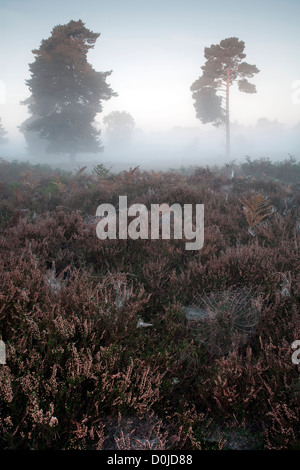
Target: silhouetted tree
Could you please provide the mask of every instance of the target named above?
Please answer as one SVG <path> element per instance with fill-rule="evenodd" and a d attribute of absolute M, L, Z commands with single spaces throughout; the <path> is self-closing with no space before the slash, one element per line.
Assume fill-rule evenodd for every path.
<path fill-rule="evenodd" d="M 96 114 L 102 111 L 102 100 L 107 100 L 116 95 L 105 80 L 112 72 L 96 72 L 87 61 L 87 53 L 93 47 L 100 34 L 94 33 L 86 28 L 83 22 L 79 21 L 71 21 L 66 25 L 59 25 L 53 28 L 51 36 L 41 42 L 40 48 L 32 51 L 35 56 L 35 60 L 30 66 L 31 78 L 25 82 L 31 91 L 31 97 L 24 101 L 34 119 L 25 125 L 25 131 L 36 131 L 40 137 L 47 140 L 46 152 L 59 153 L 69 153 L 71 161 L 74 161 L 77 153 L 88 152 L 96 153 L 102 150 L 101 143 L 99 136 L 101 132 L 92 125 Z"/>
<path fill-rule="evenodd" d="M 124 111 L 114 111 L 109 114 L 103 118 L 103 122 L 107 127 L 107 134 L 110 140 L 118 144 L 128 144 L 131 138 L 133 130 L 135 126 L 135 122 L 132 116 L 128 112 Z"/>
<path fill-rule="evenodd" d="M 9 141 L 8 140 L 7 138 L 4 137 L 8 134 L 7 133 L 4 128 L 1 122 L 1 117 L 0 119 L 0 144 L 5 144 Z"/>
<path fill-rule="evenodd" d="M 204 48 L 205 64 L 201 68 L 203 72 L 201 76 L 191 85 L 192 96 L 195 101 L 194 105 L 197 117 L 203 123 L 213 123 L 216 127 L 224 123 L 226 127 L 226 149 L 227 157 L 230 157 L 230 129 L 229 106 L 229 90 L 231 85 L 236 81 L 240 91 L 248 93 L 256 93 L 255 85 L 251 84 L 247 79 L 253 77 L 255 73 L 259 72 L 258 68 L 243 61 L 246 56 L 243 52 L 244 51 L 245 43 L 237 38 L 232 37 L 222 40 L 219 44 Z M 225 99 L 225 106 L 222 105 Z M 221 95 L 216 94 L 221 91 Z"/>
<path fill-rule="evenodd" d="M 26 149 L 30 156 L 35 156 L 39 158 L 46 155 L 45 151 L 47 144 L 46 140 L 41 138 L 37 132 L 30 129 L 32 123 L 34 123 L 37 118 L 36 116 L 31 116 L 23 122 L 19 127 L 20 130 L 23 134 L 27 145 Z"/>

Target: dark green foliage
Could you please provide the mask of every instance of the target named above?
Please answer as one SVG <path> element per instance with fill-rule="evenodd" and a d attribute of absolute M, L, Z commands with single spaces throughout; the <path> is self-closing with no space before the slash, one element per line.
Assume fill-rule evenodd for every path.
<path fill-rule="evenodd" d="M 193 97 L 196 101 L 197 105 L 195 106 L 197 118 L 204 124 L 209 123 L 213 123 L 217 127 L 224 123 L 225 115 L 221 105 L 222 103 L 222 97 L 218 96 L 213 88 L 206 87 L 199 89 L 193 93 Z"/>
<path fill-rule="evenodd" d="M 60 25 L 53 28 L 51 36 L 47 40 L 43 40 L 39 49 L 33 50 L 36 59 L 30 66 L 31 77 L 26 83 L 32 95 L 23 103 L 27 105 L 33 118 L 22 124 L 24 132 L 36 132 L 39 137 L 47 141 L 47 151 L 54 153 L 68 153 L 74 157 L 76 153 L 85 152 L 99 152 L 101 148 L 101 143 L 99 139 L 100 131 L 94 127 L 93 122 L 96 114 L 102 111 L 101 100 L 107 100 L 116 95 L 105 80 L 112 72 L 96 72 L 87 60 L 87 53 L 93 47 L 100 34 L 92 32 L 85 27 L 83 21 L 71 21 L 66 25 Z"/>
<path fill-rule="evenodd" d="M 194 105 L 197 117 L 203 124 L 211 123 L 217 126 L 223 123 L 226 125 L 227 138 L 227 158 L 230 153 L 229 108 L 229 90 L 232 85 L 237 82 L 239 90 L 246 93 L 256 93 L 255 85 L 249 83 L 248 78 L 253 78 L 254 74 L 259 72 L 258 68 L 243 61 L 246 56 L 244 53 L 245 43 L 234 37 L 221 40 L 219 44 L 204 48 L 205 64 L 201 67 L 203 74 L 191 85 L 192 96 L 195 101 Z"/>
<path fill-rule="evenodd" d="M 233 37 L 222 40 L 219 45 L 212 45 L 204 50 L 204 55 L 206 59 L 206 63 L 201 68 L 203 71 L 202 77 L 192 85 L 192 89 L 197 89 L 197 87 L 209 86 L 217 90 L 223 87 L 227 80 L 227 69 L 229 69 L 229 85 L 232 85 L 236 81 L 242 88 L 249 84 L 247 78 L 253 78 L 254 74 L 259 72 L 258 68 L 243 61 L 242 61 L 246 56 L 243 52 L 245 47 L 245 43 L 237 38 Z M 251 92 L 244 89 L 240 91 Z"/>

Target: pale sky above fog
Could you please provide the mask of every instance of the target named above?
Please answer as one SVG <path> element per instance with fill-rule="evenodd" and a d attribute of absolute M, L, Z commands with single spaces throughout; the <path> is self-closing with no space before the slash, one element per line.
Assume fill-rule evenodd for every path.
<path fill-rule="evenodd" d="M 202 127 L 201 123 L 196 118 L 189 86 L 201 75 L 201 67 L 204 63 L 204 47 L 219 43 L 224 38 L 234 36 L 245 42 L 246 61 L 257 66 L 261 72 L 252 80 L 256 85 L 258 94 L 252 95 L 232 91 L 231 108 L 231 120 L 246 125 L 254 125 L 260 116 L 293 126 L 300 121 L 300 105 L 292 102 L 292 83 L 300 79 L 300 61 L 299 34 L 300 0 L 205 1 L 201 0 L 87 0 L 54 0 L 50 2 L 39 0 L 0 0 L 0 27 L 1 61 L 0 78 L 2 85 L 0 96 L 0 117 L 11 138 L 19 136 L 16 128 L 28 115 L 25 107 L 18 103 L 30 95 L 24 80 L 29 77 L 28 64 L 34 60 L 31 50 L 39 47 L 41 40 L 49 37 L 54 26 L 82 18 L 88 28 L 101 34 L 88 58 L 97 71 L 114 70 L 108 81 L 119 96 L 104 103 L 103 113 L 98 115 L 97 120 L 101 124 L 103 116 L 114 110 L 125 110 L 134 116 L 137 127 L 145 131 L 168 131 L 175 126 L 190 127 Z M 6 87 L 6 98 L 4 101 L 3 82 Z"/>

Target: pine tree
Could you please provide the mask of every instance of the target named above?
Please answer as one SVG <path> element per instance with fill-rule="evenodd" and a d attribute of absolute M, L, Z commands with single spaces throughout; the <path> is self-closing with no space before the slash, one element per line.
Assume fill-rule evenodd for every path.
<path fill-rule="evenodd" d="M 47 39 L 42 41 L 39 49 L 32 51 L 35 56 L 35 60 L 30 66 L 31 78 L 26 83 L 32 95 L 22 103 L 27 105 L 31 114 L 34 119 L 25 123 L 25 132 L 33 131 L 48 142 L 46 152 L 57 153 L 69 153 L 71 161 L 75 161 L 76 153 L 88 152 L 95 153 L 101 151 L 100 131 L 95 128 L 93 124 L 96 114 L 102 112 L 102 100 L 108 100 L 113 96 L 118 96 L 105 81 L 112 72 L 96 72 L 87 60 L 87 52 L 94 47 L 96 41 L 100 34 L 94 33 L 86 28 L 83 22 L 79 21 L 71 21 L 66 25 L 59 25 L 53 28 L 51 36 Z"/>
<path fill-rule="evenodd" d="M 246 44 L 235 37 L 231 37 L 223 40 L 218 44 L 204 49 L 205 63 L 201 68 L 203 72 L 201 76 L 191 85 L 192 96 L 195 101 L 194 106 L 196 110 L 196 116 L 203 123 L 213 123 L 216 127 L 225 124 L 226 128 L 226 151 L 227 157 L 230 157 L 230 129 L 229 96 L 230 86 L 237 82 L 239 90 L 246 93 L 256 93 L 255 85 L 251 84 L 247 79 L 252 77 L 259 72 L 258 68 L 243 61 L 246 56 L 243 52 Z M 225 100 L 225 106 L 222 105 Z"/>

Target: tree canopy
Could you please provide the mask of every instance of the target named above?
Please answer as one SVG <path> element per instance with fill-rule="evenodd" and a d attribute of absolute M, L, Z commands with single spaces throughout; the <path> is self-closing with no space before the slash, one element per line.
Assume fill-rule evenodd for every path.
<path fill-rule="evenodd" d="M 244 61 L 246 54 L 244 54 L 245 43 L 234 36 L 222 40 L 219 44 L 213 45 L 204 49 L 205 64 L 201 67 L 202 71 L 202 75 L 192 84 L 191 89 L 197 118 L 204 124 L 211 123 L 216 126 L 226 124 L 227 138 L 227 154 L 229 150 L 229 138 L 230 134 L 229 127 L 229 88 L 236 82 L 240 91 L 247 93 L 256 93 L 256 89 L 255 85 L 249 82 L 247 78 L 252 78 L 259 71 L 256 65 L 251 65 Z"/>
<path fill-rule="evenodd" d="M 128 143 L 132 135 L 133 130 L 135 126 L 135 122 L 131 114 L 125 111 L 113 111 L 103 118 L 103 122 L 107 128 L 107 134 L 109 138 L 112 142 L 119 143 Z"/>
<path fill-rule="evenodd" d="M 100 34 L 93 32 L 86 28 L 81 19 L 77 21 L 71 21 L 66 25 L 59 25 L 53 28 L 51 36 L 47 39 L 42 41 L 39 48 L 32 51 L 35 56 L 35 61 L 29 65 L 31 77 L 26 83 L 31 93 L 30 97 L 24 102 L 28 107 L 33 119 L 26 122 L 24 130 L 37 132 L 39 136 L 47 141 L 47 151 L 53 153 L 68 153 L 74 158 L 77 153 L 86 152 L 101 152 L 100 130 L 96 129 L 93 123 L 96 115 L 102 111 L 102 100 L 108 100 L 113 96 L 118 96 L 106 81 L 107 77 L 111 75 L 112 71 L 102 72 L 96 72 L 87 60 L 87 52 L 94 47 L 96 41 Z"/>

